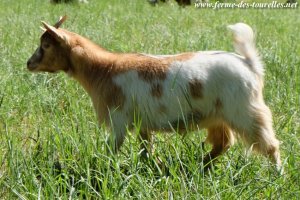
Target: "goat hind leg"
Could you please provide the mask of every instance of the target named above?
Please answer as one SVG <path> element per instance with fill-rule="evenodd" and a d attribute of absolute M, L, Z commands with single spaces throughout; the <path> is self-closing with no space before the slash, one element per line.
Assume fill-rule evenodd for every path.
<path fill-rule="evenodd" d="M 250 117 L 252 123 L 247 129 L 237 130 L 240 134 L 241 137 L 245 142 L 248 145 L 255 151 L 263 155 L 271 160 L 275 164 L 278 171 L 282 171 L 281 166 L 280 154 L 279 147 L 279 142 L 276 137 L 272 125 L 272 116 L 270 111 L 268 107 L 264 104 L 259 107 L 255 109 Z"/>
<path fill-rule="evenodd" d="M 212 150 L 205 156 L 203 160 L 203 164 L 206 170 L 208 168 L 212 165 L 208 164 L 215 159 L 217 157 L 226 151 L 234 142 L 234 138 L 233 134 L 230 129 L 226 124 L 218 124 L 220 125 L 213 126 L 208 128 L 208 135 L 206 139 L 206 142 L 210 143 L 212 146 Z"/>

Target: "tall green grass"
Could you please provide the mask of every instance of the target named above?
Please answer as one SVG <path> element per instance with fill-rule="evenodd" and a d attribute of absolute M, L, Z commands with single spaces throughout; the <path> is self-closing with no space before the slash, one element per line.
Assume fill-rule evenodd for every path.
<path fill-rule="evenodd" d="M 143 0 L 124 1 L 120 0 L 102 1 L 90 0 L 88 4 L 64 4 L 52 5 L 45 1 L 37 1 L 29 0 L 17 1 L 1 0 L 0 5 L 0 127 L 0 199 L 89 199 L 93 198 L 108 199 L 271 199 L 300 199 L 300 193 L 300 68 L 300 10 L 236 9 L 213 10 L 209 9 L 196 9 L 192 6 L 181 8 L 173 1 L 153 7 Z M 128 132 L 128 136 L 119 154 L 115 156 L 107 156 L 104 152 L 106 145 L 105 141 L 110 129 L 98 124 L 88 96 L 79 85 L 64 74 L 31 74 L 26 69 L 26 62 L 38 45 L 41 32 L 39 28 L 41 19 L 53 24 L 64 13 L 70 17 L 62 27 L 87 37 L 109 50 L 123 52 L 140 52 L 156 54 L 170 54 L 188 51 L 209 50 L 222 50 L 233 51 L 231 35 L 227 33 L 226 25 L 242 21 L 251 25 L 256 33 L 258 48 L 264 60 L 266 71 L 264 96 L 274 115 L 274 126 L 278 138 L 282 141 L 281 150 L 285 171 L 283 175 L 277 175 L 266 158 L 258 156 L 245 157 L 243 147 L 236 145 L 220 158 L 211 172 L 203 173 L 201 162 L 203 155 L 209 151 L 209 146 L 203 149 L 201 143 L 205 138 L 205 131 L 199 131 L 189 134 L 184 140 L 177 134 L 157 133 L 154 143 L 155 153 L 146 161 L 139 158 L 139 151 L 134 132 Z M 161 160 L 164 165 L 158 165 L 157 159 Z"/>

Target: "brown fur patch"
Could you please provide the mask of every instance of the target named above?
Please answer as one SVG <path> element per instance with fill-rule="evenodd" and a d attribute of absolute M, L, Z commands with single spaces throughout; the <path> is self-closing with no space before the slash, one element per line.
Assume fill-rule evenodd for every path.
<path fill-rule="evenodd" d="M 190 81 L 189 84 L 190 92 L 192 97 L 195 98 L 202 98 L 203 96 L 203 90 L 202 92 L 203 88 L 202 83 L 198 80 L 196 79 L 194 79 Z"/>
<path fill-rule="evenodd" d="M 139 54 L 134 54 L 130 56 L 136 55 L 134 56 L 139 57 L 140 57 L 139 63 L 137 63 L 133 66 L 137 66 L 135 68 L 138 72 L 138 74 L 141 79 L 145 81 L 150 82 L 154 80 L 164 80 L 166 77 L 166 72 L 171 63 L 177 61 L 185 61 L 191 58 L 194 54 L 192 53 L 185 53 L 180 55 L 157 58 L 152 57 Z"/>
<path fill-rule="evenodd" d="M 122 109 L 125 102 L 125 95 L 123 93 L 122 89 L 116 85 L 112 84 L 114 85 L 111 85 L 110 89 L 107 93 L 105 97 L 105 102 L 106 102 L 108 107 L 111 108 L 117 108 Z"/>
<path fill-rule="evenodd" d="M 159 98 L 161 97 L 163 93 L 163 89 L 161 84 L 157 83 L 153 83 L 155 84 L 152 84 L 151 89 L 151 95 L 154 97 Z"/>
<path fill-rule="evenodd" d="M 217 149 L 223 149 L 227 146 L 231 146 L 230 145 L 232 142 L 232 138 L 233 136 L 228 126 L 224 124 L 220 124 L 222 125 L 215 126 L 208 128 L 208 135 L 206 139 L 206 141 L 210 143 L 211 145 Z"/>
<path fill-rule="evenodd" d="M 166 73 L 163 71 L 159 72 L 153 71 L 139 70 L 138 73 L 139 78 L 140 78 L 145 81 L 150 82 L 156 79 L 160 80 L 164 80 L 166 77 Z"/>
<path fill-rule="evenodd" d="M 150 82 L 153 80 L 164 80 L 166 77 L 166 72 L 169 66 L 169 62 L 165 60 L 160 60 L 150 57 L 145 56 L 140 54 L 122 54 L 118 55 L 117 61 L 113 70 L 117 72 L 123 72 L 131 70 L 134 70 L 138 72 L 138 74 L 139 78 L 145 81 Z"/>

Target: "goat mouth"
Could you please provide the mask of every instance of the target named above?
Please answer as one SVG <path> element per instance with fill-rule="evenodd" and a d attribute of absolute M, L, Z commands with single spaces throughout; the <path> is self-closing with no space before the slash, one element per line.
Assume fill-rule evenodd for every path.
<path fill-rule="evenodd" d="M 27 65 L 27 69 L 30 71 L 36 71 L 37 70 L 37 66 L 33 66 Z"/>
<path fill-rule="evenodd" d="M 37 67 L 37 64 L 33 63 L 30 58 L 27 62 L 27 68 L 29 71 L 33 71 L 37 69 L 38 65 Z"/>
<path fill-rule="evenodd" d="M 27 65 L 27 70 L 29 70 L 31 72 L 39 72 L 40 71 L 39 66 L 40 65 L 34 64 L 31 64 Z"/>

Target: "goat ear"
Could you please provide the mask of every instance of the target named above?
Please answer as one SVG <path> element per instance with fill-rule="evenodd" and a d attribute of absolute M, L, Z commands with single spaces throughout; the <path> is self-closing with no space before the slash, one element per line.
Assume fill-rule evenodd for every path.
<path fill-rule="evenodd" d="M 68 43 L 68 36 L 60 31 L 58 31 L 58 29 L 52 26 L 47 24 L 46 22 L 42 21 L 42 23 L 47 32 L 53 36 L 58 42 L 63 43 Z"/>
<path fill-rule="evenodd" d="M 40 26 L 40 29 L 44 32 L 46 32 L 46 29 L 44 27 Z"/>

